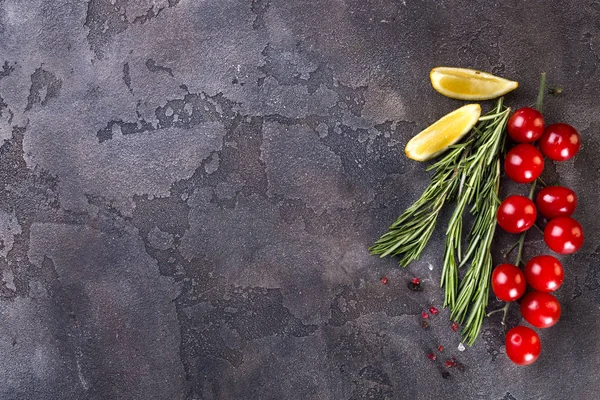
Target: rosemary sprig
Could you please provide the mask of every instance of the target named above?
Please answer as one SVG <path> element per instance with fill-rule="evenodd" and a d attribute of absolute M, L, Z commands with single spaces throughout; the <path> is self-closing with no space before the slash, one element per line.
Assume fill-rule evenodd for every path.
<path fill-rule="evenodd" d="M 451 318 L 462 324 L 462 334 L 465 341 L 469 345 L 473 344 L 479 333 L 486 314 L 485 310 L 487 306 L 489 294 L 489 284 L 493 264 L 491 252 L 491 247 L 496 225 L 496 213 L 499 202 L 498 195 L 500 172 L 500 161 L 497 157 L 494 164 L 488 168 L 487 181 L 480 192 L 478 200 L 480 207 L 474 211 L 475 217 L 470 235 L 470 246 L 466 253 L 473 253 L 471 263 L 460 285 L 460 289 L 456 303 L 452 309 Z"/>
<path fill-rule="evenodd" d="M 428 186 L 417 201 L 401 214 L 399 218 L 390 226 L 389 231 L 382 236 L 369 250 L 373 255 L 388 256 L 400 256 L 399 265 L 404 267 L 419 257 L 431 236 L 436 224 L 439 213 L 445 203 L 453 199 L 457 193 L 460 175 L 459 168 L 462 159 L 468 155 L 468 149 L 473 139 L 469 139 L 462 143 L 452 146 L 445 156 L 426 170 L 436 170 Z"/>
<path fill-rule="evenodd" d="M 469 261 L 480 243 L 481 236 L 473 236 L 464 258 L 461 250 L 463 215 L 469 204 L 473 206 L 472 211 L 477 212 L 483 206 L 482 193 L 482 184 L 486 184 L 495 171 L 489 168 L 498 157 L 501 148 L 503 144 L 503 132 L 510 109 L 503 109 L 502 98 L 493 109 L 481 119 L 482 121 L 475 129 L 479 134 L 474 144 L 474 152 L 465 161 L 461 167 L 461 183 L 459 190 L 457 204 L 448 225 L 446 233 L 446 239 L 441 284 L 445 289 L 445 296 L 444 305 L 454 310 L 458 288 L 458 269 Z"/>
<path fill-rule="evenodd" d="M 448 226 L 442 280 L 442 285 L 445 289 L 445 304 L 451 307 L 451 318 L 463 325 L 462 333 L 466 343 L 472 344 L 477 337 L 484 319 L 489 293 L 489 283 L 492 267 L 491 247 L 496 223 L 496 211 L 499 203 L 498 194 L 500 178 L 500 155 L 504 140 L 504 132 L 510 109 L 504 108 L 500 99 L 491 114 L 495 116 L 491 119 L 487 119 L 478 127 L 479 135 L 474 145 L 475 150 L 467 159 L 465 168 L 463 169 L 464 189 L 459 195 L 457 204 Z M 460 242 L 462 238 L 462 219 L 465 211 L 469 205 L 474 218 L 473 226 L 469 234 L 469 244 L 464 257 L 460 258 L 461 253 Z M 458 268 L 470 262 L 470 266 L 459 287 L 458 280 Z M 456 253 L 459 257 L 457 266 Z"/>
<path fill-rule="evenodd" d="M 479 333 L 485 314 L 489 292 L 489 281 L 492 267 L 491 246 L 496 223 L 495 216 L 499 202 L 498 193 L 500 174 L 499 159 L 504 141 L 504 131 L 510 110 L 504 106 L 500 98 L 495 107 L 487 114 L 480 118 L 480 122 L 463 142 L 454 146 L 437 162 L 427 169 L 435 171 L 429 185 L 418 200 L 404 212 L 382 237 L 370 249 L 370 253 L 382 256 L 400 256 L 399 264 L 404 267 L 419 257 L 431 236 L 441 209 L 447 202 L 458 201 L 448 226 L 441 285 L 445 288 L 445 305 L 450 305 L 452 318 L 463 324 L 463 334 L 467 343 L 472 344 Z M 468 210 L 474 216 L 474 223 L 469 235 L 469 245 L 463 257 L 461 247 L 464 213 Z M 458 269 L 470 261 L 470 266 L 459 286 Z"/>

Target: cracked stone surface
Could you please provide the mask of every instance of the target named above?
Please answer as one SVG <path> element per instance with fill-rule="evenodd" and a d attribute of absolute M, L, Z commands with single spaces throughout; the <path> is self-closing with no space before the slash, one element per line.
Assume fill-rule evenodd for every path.
<path fill-rule="evenodd" d="M 9 400 L 150 399 L 196 400 L 223 399 L 357 400 L 362 399 L 593 399 L 600 390 L 600 226 L 597 222 L 597 189 L 600 185 L 598 95 L 600 83 L 600 2 L 591 0 L 518 2 L 383 0 L 202 0 L 0 0 L 0 398 Z M 560 323 L 540 333 L 544 349 L 539 361 L 527 368 L 514 366 L 504 354 L 503 331 L 498 314 L 487 320 L 475 345 L 459 352 L 460 337 L 452 330 L 439 288 L 444 233 L 436 231 L 420 260 L 401 270 L 390 260 L 371 257 L 366 249 L 423 190 L 429 178 L 424 165 L 406 160 L 402 149 L 409 138 L 433 121 L 463 103 L 439 96 L 428 84 L 428 70 L 437 65 L 454 65 L 487 70 L 520 81 L 520 88 L 505 99 L 515 108 L 535 101 L 539 73 L 546 70 L 551 85 L 563 87 L 563 94 L 546 98 L 546 122 L 569 122 L 581 132 L 583 148 L 573 161 L 545 166 L 544 179 L 574 188 L 580 199 L 575 216 L 585 226 L 586 244 L 576 255 L 561 257 L 567 274 L 563 287 L 556 294 L 564 309 Z M 547 252 L 541 236 L 536 231 L 528 236 L 525 257 Z M 496 262 L 515 239 L 499 232 L 495 246 Z M 422 329 L 420 314 L 432 305 L 442 310 Z M 527 187 L 504 183 L 500 194 L 527 193 Z M 416 275 L 423 283 L 423 292 L 410 291 L 406 285 Z M 446 369 L 443 362 L 454 355 L 464 368 Z M 522 322 L 515 306 L 507 317 L 509 326 Z M 490 309 L 502 305 L 491 297 Z M 437 361 L 426 358 L 434 350 Z"/>

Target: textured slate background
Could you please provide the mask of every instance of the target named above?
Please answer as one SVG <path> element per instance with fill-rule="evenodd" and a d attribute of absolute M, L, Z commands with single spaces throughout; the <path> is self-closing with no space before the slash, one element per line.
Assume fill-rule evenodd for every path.
<path fill-rule="evenodd" d="M 341 0 L 89 0 L 0 0 L 0 264 L 0 399 L 504 399 L 590 399 L 599 397 L 600 256 L 597 196 L 600 179 L 598 106 L 600 45 L 600 1 Z M 554 328 L 541 332 L 544 350 L 539 362 L 528 368 L 515 367 L 505 358 L 499 315 L 486 322 L 479 342 L 462 353 L 445 311 L 430 320 L 430 330 L 419 327 L 421 311 L 442 301 L 438 287 L 443 233 L 437 233 L 420 261 L 401 271 L 393 261 L 370 257 L 366 249 L 419 194 L 428 181 L 423 165 L 405 159 L 402 149 L 407 140 L 427 124 L 463 103 L 438 96 L 428 85 L 429 68 L 439 65 L 468 66 L 490 71 L 521 81 L 520 89 L 505 100 L 515 107 L 534 102 L 539 72 L 546 70 L 551 83 L 564 87 L 564 94 L 546 101 L 546 120 L 570 122 L 580 130 L 584 146 L 575 160 L 547 168 L 543 176 L 574 188 L 581 198 L 576 217 L 583 222 L 588 241 L 577 255 L 563 258 L 567 281 L 557 294 L 563 305 L 563 319 Z M 466 368 L 442 379 L 443 361 L 454 355 Z M 546 251 L 538 232 L 528 238 L 526 257 Z M 406 281 L 420 276 L 425 290 L 419 294 L 407 290 Z M 500 233 L 496 251 L 500 254 L 514 239 Z M 439 344 L 446 348 L 434 363 L 425 356 Z M 506 187 L 504 193 L 526 193 L 527 187 Z M 518 310 L 512 309 L 510 324 L 519 323 Z M 384 274 L 390 279 L 386 287 L 378 281 Z"/>

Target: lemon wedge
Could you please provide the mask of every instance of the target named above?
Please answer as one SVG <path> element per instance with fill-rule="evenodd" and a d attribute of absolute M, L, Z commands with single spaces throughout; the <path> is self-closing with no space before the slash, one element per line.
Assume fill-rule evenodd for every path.
<path fill-rule="evenodd" d="M 470 69 L 446 67 L 438 67 L 431 70 L 430 74 L 430 78 L 433 88 L 438 92 L 448 97 L 463 100 L 487 100 L 499 97 L 517 88 L 518 82 L 508 80 L 488 73 Z"/>
<path fill-rule="evenodd" d="M 450 146 L 456 143 L 468 133 L 477 122 L 481 113 L 481 108 L 479 104 L 468 104 L 446 115 L 412 138 L 407 144 L 405 148 L 405 152 L 408 158 L 418 161 L 426 161 L 442 153 Z"/>

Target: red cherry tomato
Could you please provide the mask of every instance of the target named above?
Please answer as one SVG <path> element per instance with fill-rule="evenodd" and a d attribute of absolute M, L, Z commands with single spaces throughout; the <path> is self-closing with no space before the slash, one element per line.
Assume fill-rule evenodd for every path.
<path fill-rule="evenodd" d="M 557 290 L 562 284 L 564 277 L 564 270 L 562 264 L 555 257 L 548 255 L 541 255 L 533 258 L 527 262 L 524 270 L 527 283 L 536 290 L 542 292 L 551 292 Z"/>
<path fill-rule="evenodd" d="M 511 195 L 504 200 L 500 205 L 497 211 L 497 222 L 503 229 L 510 233 L 520 233 L 529 229 L 535 222 L 537 215 L 535 205 L 532 200 L 526 197 L 517 195 Z"/>
<path fill-rule="evenodd" d="M 496 296 L 501 300 L 508 302 L 514 301 L 520 298 L 524 293 L 526 289 L 526 281 L 524 273 L 516 266 L 511 264 L 502 264 L 495 268 L 492 274 L 492 288 Z"/>
<path fill-rule="evenodd" d="M 511 149 L 506 156 L 504 164 L 505 170 L 509 178 L 518 183 L 529 183 L 535 180 L 542 173 L 544 166 L 544 162 L 543 157 L 539 150 L 534 146 L 530 144 L 519 144 Z"/>
<path fill-rule="evenodd" d="M 577 204 L 577 197 L 574 191 L 566 187 L 558 186 L 549 186 L 542 189 L 538 194 L 536 198 L 536 204 L 541 214 L 547 218 L 568 217 L 575 211 Z"/>
<path fill-rule="evenodd" d="M 529 365 L 537 360 L 541 352 L 541 342 L 539 337 L 536 332 L 529 328 L 524 326 L 518 326 L 509 330 L 506 336 L 506 351 L 507 355 L 512 362 L 518 365 Z"/>
<path fill-rule="evenodd" d="M 580 147 L 580 135 L 572 126 L 562 123 L 557 123 L 548 126 L 544 131 L 544 132 L 538 143 L 541 150 L 544 155 L 549 158 L 556 161 L 566 161 L 573 157 L 578 151 Z"/>
<path fill-rule="evenodd" d="M 561 312 L 561 307 L 559 301 L 552 294 L 535 291 L 532 291 L 523 298 L 520 306 L 522 315 L 525 320 L 535 327 L 540 328 L 547 328 L 556 324 L 560 318 Z"/>
<path fill-rule="evenodd" d="M 517 110 L 510 118 L 507 125 L 508 134 L 516 141 L 520 143 L 528 143 L 536 141 L 542 136 L 544 129 L 544 120 L 542 114 L 537 110 L 529 107 L 525 107 Z"/>
<path fill-rule="evenodd" d="M 584 234 L 582 226 L 575 220 L 569 217 L 559 217 L 549 221 L 544 230 L 544 240 L 550 249 L 561 254 L 571 254 L 577 251 L 582 246 L 584 239 Z"/>

